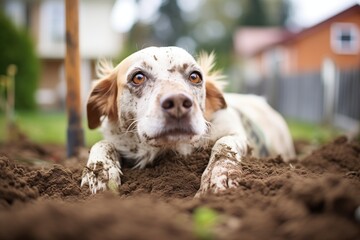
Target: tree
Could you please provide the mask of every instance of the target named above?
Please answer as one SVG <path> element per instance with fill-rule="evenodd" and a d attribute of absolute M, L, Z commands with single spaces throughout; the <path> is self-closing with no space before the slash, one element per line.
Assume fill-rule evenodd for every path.
<path fill-rule="evenodd" d="M 242 0 L 242 6 L 243 12 L 238 21 L 239 26 L 255 26 L 259 27 L 264 26 L 285 26 L 291 11 L 291 4 L 289 0 Z"/>
<path fill-rule="evenodd" d="M 158 10 L 156 20 L 150 23 L 144 23 L 140 21 L 135 24 L 129 33 L 125 49 L 122 53 L 120 59 L 137 50 L 153 45 L 157 46 L 178 45 L 182 45 L 180 40 L 187 39 L 194 45 L 195 51 L 204 50 L 209 52 L 215 51 L 217 58 L 217 66 L 225 70 L 232 65 L 234 60 L 233 39 L 234 33 L 238 27 L 245 26 L 280 26 L 284 25 L 287 19 L 289 9 L 288 0 L 233 0 L 221 1 L 215 0 L 199 1 L 197 8 L 190 10 L 186 10 L 179 5 L 180 1 L 170 0 L 163 0 Z"/>
<path fill-rule="evenodd" d="M 247 0 L 244 5 L 244 11 L 241 17 L 240 18 L 240 25 L 249 26 L 265 26 L 267 25 L 269 21 L 268 20 L 267 13 L 264 8 L 263 1 L 261 0 Z"/>
<path fill-rule="evenodd" d="M 19 29 L 0 11 L 0 55 L 1 53 L 0 62 L 0 75 L 6 75 L 8 66 L 11 64 L 17 65 L 17 73 L 15 77 L 15 109 L 22 109 L 31 110 L 36 108 L 35 93 L 37 88 L 40 70 L 40 62 L 36 55 L 34 45 L 28 33 L 23 29 Z"/>

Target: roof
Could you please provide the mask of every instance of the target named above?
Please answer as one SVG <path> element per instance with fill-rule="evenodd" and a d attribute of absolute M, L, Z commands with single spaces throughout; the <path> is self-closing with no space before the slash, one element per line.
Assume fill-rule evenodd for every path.
<path fill-rule="evenodd" d="M 239 55 L 244 56 L 251 56 L 260 50 L 268 46 L 273 45 L 280 42 L 292 34 L 287 29 L 276 27 L 243 27 L 236 31 L 234 38 L 235 46 L 235 50 Z"/>
<path fill-rule="evenodd" d="M 290 37 L 283 40 L 282 42 L 287 42 L 292 40 L 295 39 L 306 36 L 307 35 L 311 35 L 312 33 L 317 31 L 318 29 L 323 27 L 332 22 L 337 18 L 341 16 L 347 15 L 349 14 L 358 13 L 360 17 L 360 5 L 356 3 L 348 8 L 328 18 L 321 22 L 303 30 L 295 34 Z"/>
<path fill-rule="evenodd" d="M 251 51 L 247 52 L 249 54 L 241 54 L 241 51 L 237 53 L 242 55 L 249 56 L 253 56 L 270 48 L 277 45 L 286 43 L 303 37 L 310 36 L 315 32 L 332 22 L 339 17 L 350 14 L 356 13 L 360 15 L 360 5 L 357 3 L 353 5 L 323 21 L 310 27 L 296 33 L 291 33 L 288 29 L 287 31 L 283 29 L 284 32 L 287 32 L 287 34 L 281 34 L 281 31 L 276 34 L 278 34 L 277 41 L 270 42 L 271 39 L 276 39 L 276 37 L 272 35 L 277 32 L 268 32 L 268 36 L 267 34 L 256 36 L 257 35 L 247 36 L 239 36 L 245 38 L 245 40 L 242 40 L 235 38 L 236 41 L 247 41 L 246 38 L 251 38 L 254 40 L 255 37 L 259 37 L 264 38 L 263 42 L 268 41 L 264 39 L 269 39 L 268 44 L 264 44 L 261 46 L 255 42 L 246 43 L 249 45 L 255 45 L 250 47 Z M 235 47 L 239 43 L 235 43 Z M 266 30 L 266 27 L 261 29 Z M 240 46 L 243 47 L 241 43 L 240 42 Z M 236 36 L 239 34 L 236 32 Z"/>

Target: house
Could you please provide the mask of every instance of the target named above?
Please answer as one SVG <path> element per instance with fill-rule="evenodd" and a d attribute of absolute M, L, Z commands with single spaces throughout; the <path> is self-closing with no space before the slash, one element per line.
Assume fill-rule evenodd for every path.
<path fill-rule="evenodd" d="M 36 1 L 18 0 L 2 0 L 5 11 L 10 18 L 18 25 L 27 27 L 35 40 L 37 51 L 41 61 L 42 67 L 41 77 L 37 94 L 37 101 L 42 108 L 60 108 L 64 106 L 66 91 L 64 67 L 65 49 L 65 1 L 61 0 L 40 0 Z M 79 12 L 79 29 L 81 68 L 81 85 L 83 102 L 84 102 L 91 84 L 91 80 L 95 78 L 94 73 L 95 64 L 97 59 L 101 57 L 110 58 L 116 57 L 120 52 L 122 45 L 122 36 L 111 27 L 110 19 L 111 13 L 115 0 L 80 0 Z"/>
<path fill-rule="evenodd" d="M 238 56 L 242 57 L 244 74 L 246 79 L 257 79 L 267 77 L 275 74 L 288 75 L 307 72 L 320 71 L 325 62 L 332 61 L 338 69 L 350 69 L 360 66 L 360 5 L 356 4 L 335 15 L 311 27 L 296 33 L 292 33 L 286 30 L 260 28 L 256 29 L 241 28 L 235 35 L 234 42 Z M 261 44 L 257 44 L 260 40 Z"/>
<path fill-rule="evenodd" d="M 275 45 L 288 38 L 292 33 L 286 29 L 278 27 L 242 27 L 236 31 L 234 35 L 234 46 L 236 54 L 240 57 L 241 62 L 243 79 L 251 85 L 256 85 L 263 78 L 262 75 L 266 73 L 259 70 L 263 68 L 263 62 L 267 62 L 269 58 L 268 57 L 267 53 L 258 53 L 263 49 L 267 49 L 267 47 Z"/>
<path fill-rule="evenodd" d="M 241 87 L 240 91 L 264 96 L 268 102 L 286 117 L 303 121 L 332 124 L 352 133 L 359 133 L 360 113 L 360 96 L 359 91 L 360 81 L 360 4 L 354 4 L 346 9 L 311 27 L 295 33 L 284 29 L 254 28 L 240 28 L 234 36 L 235 48 L 241 64 Z"/>

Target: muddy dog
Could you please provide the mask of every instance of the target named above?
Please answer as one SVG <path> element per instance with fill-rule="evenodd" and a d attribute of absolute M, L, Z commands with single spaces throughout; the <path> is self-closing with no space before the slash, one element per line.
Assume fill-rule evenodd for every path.
<path fill-rule="evenodd" d="M 288 128 L 283 118 L 260 97 L 250 95 L 224 94 L 221 88 L 221 74 L 217 71 L 213 71 L 214 55 L 202 53 L 196 61 L 186 50 L 176 47 L 149 47 L 132 54 L 115 67 L 105 61 L 100 62 L 98 68 L 99 79 L 94 85 L 87 103 L 87 114 L 89 129 L 101 127 L 104 139 L 91 148 L 87 164 L 83 172 L 81 186 L 88 185 L 92 193 L 107 189 L 109 184 L 117 186 L 121 185 L 121 158 L 133 161 L 135 167 L 143 168 L 164 151 L 175 151 L 183 155 L 191 154 L 196 149 L 212 146 L 211 154 L 208 165 L 202 176 L 198 195 L 211 191 L 216 193 L 229 188 L 237 187 L 241 178 L 241 160 L 250 150 L 256 157 L 281 155 L 285 160 L 294 157 L 294 149 Z"/>

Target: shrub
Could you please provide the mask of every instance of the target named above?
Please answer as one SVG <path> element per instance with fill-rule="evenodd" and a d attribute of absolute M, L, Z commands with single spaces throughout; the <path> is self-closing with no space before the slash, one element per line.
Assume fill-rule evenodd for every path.
<path fill-rule="evenodd" d="M 37 88 L 40 70 L 40 61 L 37 57 L 34 45 L 29 35 L 25 29 L 18 29 L 1 11 L 0 14 L 0 75 L 6 75 L 8 66 L 14 63 L 17 67 L 17 73 L 15 76 L 15 108 L 18 109 L 32 110 L 36 108 L 35 93 Z"/>

